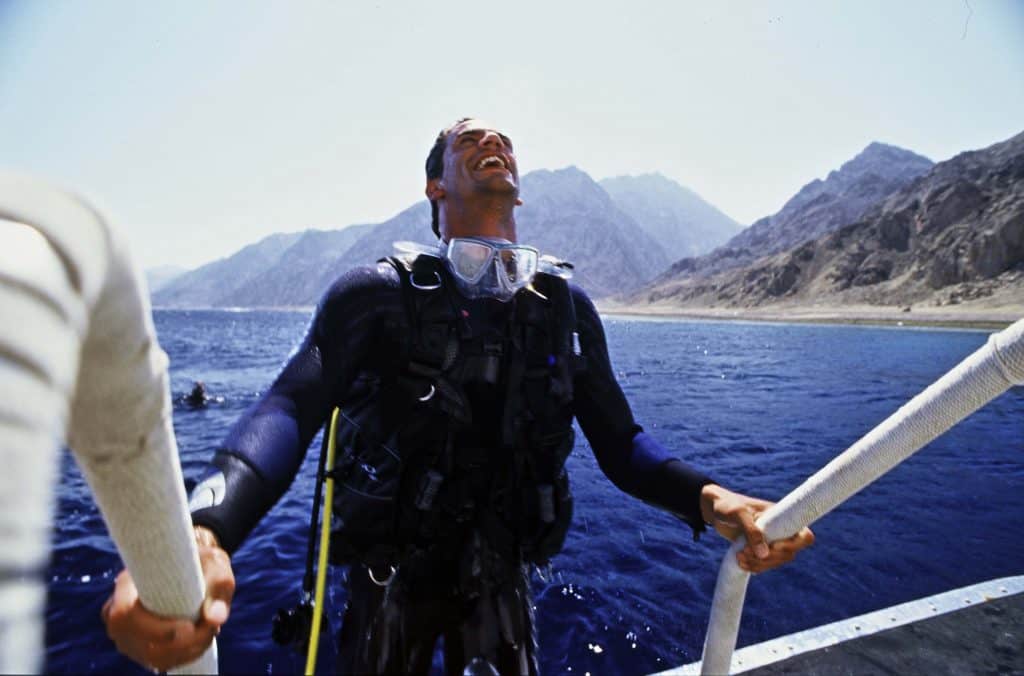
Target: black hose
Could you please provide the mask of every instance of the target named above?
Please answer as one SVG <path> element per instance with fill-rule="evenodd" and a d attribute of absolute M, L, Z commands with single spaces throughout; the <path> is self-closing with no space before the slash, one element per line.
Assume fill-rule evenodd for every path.
<path fill-rule="evenodd" d="M 316 482 L 314 500 L 312 508 L 308 539 L 306 566 L 303 581 L 303 591 L 308 595 L 312 595 L 314 582 L 314 563 L 318 525 L 323 486 L 326 473 L 326 466 L 330 422 L 324 425 Z"/>

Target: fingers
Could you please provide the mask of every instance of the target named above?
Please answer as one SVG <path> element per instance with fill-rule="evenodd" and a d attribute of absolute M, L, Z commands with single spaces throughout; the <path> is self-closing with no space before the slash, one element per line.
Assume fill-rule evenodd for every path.
<path fill-rule="evenodd" d="M 190 625 L 191 632 L 162 647 L 162 651 L 153 654 L 158 658 L 165 656 L 176 664 L 191 662 L 199 658 L 210 645 L 228 618 L 235 588 L 235 583 L 229 555 L 217 545 L 199 544 L 198 548 L 206 589 L 206 596 L 203 603 L 201 617 L 195 625 Z"/>
<path fill-rule="evenodd" d="M 130 573 L 126 569 L 121 571 L 115 579 L 115 584 L 114 591 L 108 602 L 117 608 L 129 607 L 138 600 L 138 592 Z"/>
<path fill-rule="evenodd" d="M 770 554 L 770 550 L 763 532 L 759 526 L 755 523 L 755 513 L 753 509 L 749 508 L 741 510 L 737 515 L 742 530 L 747 542 L 747 546 L 744 550 L 750 550 L 757 559 L 764 559 L 768 558 Z"/>
<path fill-rule="evenodd" d="M 140 602 L 137 589 L 129 573 L 125 570 L 117 577 L 113 594 L 104 605 L 101 614 L 109 636 L 120 652 L 144 666 L 164 671 L 196 660 L 206 651 L 228 617 L 229 605 L 234 592 L 234 579 L 228 555 L 217 547 L 200 547 L 200 557 L 207 586 L 207 594 L 200 619 L 196 622 L 161 617 L 150 612 Z"/>
<path fill-rule="evenodd" d="M 741 569 L 751 573 L 760 573 L 785 564 L 793 560 L 799 551 L 814 543 L 814 534 L 810 529 L 805 528 L 796 534 L 788 538 L 778 540 L 771 543 L 768 548 L 769 552 L 766 557 L 758 557 L 749 545 L 737 553 L 737 562 Z"/>
<path fill-rule="evenodd" d="M 701 489 L 701 512 L 703 517 L 711 522 L 719 533 L 732 540 L 741 535 L 745 536 L 746 546 L 736 554 L 738 565 L 744 570 L 755 573 L 771 569 L 791 561 L 799 551 L 813 543 L 815 535 L 806 527 L 793 536 L 769 544 L 757 520 L 774 503 L 730 491 L 716 484 L 708 484 Z"/>
<path fill-rule="evenodd" d="M 228 554 L 221 547 L 211 546 L 200 546 L 199 551 L 206 587 L 206 597 L 203 604 L 202 615 L 202 621 L 218 628 L 227 621 L 235 588 L 235 582 Z"/>
<path fill-rule="evenodd" d="M 208 624 L 194 625 L 186 622 L 184 627 L 179 628 L 172 640 L 151 642 L 146 645 L 140 662 L 161 671 L 166 671 L 178 666 L 197 660 L 211 644 L 217 634 L 218 628 Z"/>
<path fill-rule="evenodd" d="M 117 644 L 117 638 L 113 635 L 115 631 L 126 627 L 130 624 L 139 641 L 164 641 L 173 639 L 179 629 L 190 624 L 186 621 L 164 618 L 147 611 L 139 601 L 137 587 L 126 569 L 116 578 L 114 592 L 105 604 L 101 615 L 107 625 L 108 634 Z"/>
<path fill-rule="evenodd" d="M 103 607 L 101 616 L 106 626 L 108 635 L 120 652 L 143 665 L 165 670 L 191 660 L 185 659 L 173 660 L 167 646 L 178 646 L 195 638 L 195 628 L 191 622 L 159 617 L 146 610 L 139 601 L 138 592 L 128 571 L 123 571 L 116 579 L 114 591 Z M 186 657 L 195 651 L 187 651 Z"/>
<path fill-rule="evenodd" d="M 204 622 L 209 623 L 217 627 L 219 627 L 226 623 L 229 616 L 229 605 L 221 600 L 208 599 L 204 601 L 202 618 Z"/>

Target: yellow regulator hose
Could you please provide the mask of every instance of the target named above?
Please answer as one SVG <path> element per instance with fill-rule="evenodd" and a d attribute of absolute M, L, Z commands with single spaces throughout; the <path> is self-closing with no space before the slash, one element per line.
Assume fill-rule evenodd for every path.
<path fill-rule="evenodd" d="M 330 538 L 334 480 L 330 471 L 334 467 L 336 444 L 336 433 L 339 411 L 336 407 L 332 413 L 329 430 L 328 445 L 326 484 L 324 502 L 324 508 L 321 519 L 321 532 L 315 589 L 313 612 L 305 674 L 309 676 L 314 675 L 318 647 L 318 643 L 323 612 L 326 575 L 328 567 L 328 554 Z"/>

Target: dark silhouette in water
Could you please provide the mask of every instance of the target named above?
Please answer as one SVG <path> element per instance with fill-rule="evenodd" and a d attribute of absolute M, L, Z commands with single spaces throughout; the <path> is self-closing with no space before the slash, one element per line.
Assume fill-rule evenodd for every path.
<path fill-rule="evenodd" d="M 193 388 L 189 394 L 184 397 L 184 402 L 195 408 L 203 407 L 206 405 L 210 398 L 207 393 L 205 385 L 203 381 L 195 381 Z"/>

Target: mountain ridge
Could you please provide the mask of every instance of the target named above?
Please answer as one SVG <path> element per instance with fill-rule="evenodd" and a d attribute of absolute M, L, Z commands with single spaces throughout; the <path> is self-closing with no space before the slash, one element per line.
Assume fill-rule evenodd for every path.
<path fill-rule="evenodd" d="M 856 219 L 880 200 L 914 179 L 933 165 L 931 160 L 905 149 L 873 141 L 855 156 L 827 174 L 825 179 L 816 178 L 807 183 L 774 214 L 760 218 L 720 247 L 703 256 L 678 260 L 665 275 L 691 274 L 711 274 L 745 266 L 761 256 L 782 251 L 824 234 Z"/>
<path fill-rule="evenodd" d="M 742 267 L 712 270 L 678 269 L 682 261 L 627 300 L 639 304 L 683 307 L 738 308 L 825 303 L 837 305 L 954 305 L 993 296 L 1008 297 L 1005 290 L 1020 288 L 1024 299 L 1024 132 L 983 149 L 963 152 L 921 174 L 870 207 L 860 217 L 817 238 L 781 251 L 762 256 Z"/>
<path fill-rule="evenodd" d="M 620 209 L 632 216 L 646 232 L 658 241 L 672 260 L 705 254 L 726 241 L 742 229 L 741 225 L 692 190 L 656 172 L 633 176 L 618 176 L 602 179 L 599 183 L 609 194 Z M 651 200 L 651 194 L 655 194 L 661 199 Z"/>
<path fill-rule="evenodd" d="M 392 243 L 405 239 L 431 245 L 437 241 L 430 229 L 430 212 L 427 201 L 418 201 L 382 223 L 347 227 L 339 231 L 305 231 L 294 236 L 281 251 L 275 249 L 272 256 L 263 250 L 285 240 L 268 238 L 185 275 L 154 295 L 154 304 L 163 307 L 288 307 L 313 305 L 339 275 L 359 265 L 369 265 L 392 252 Z M 641 286 L 671 262 L 659 243 L 642 229 L 632 217 L 617 206 L 608 193 L 587 174 L 574 166 L 556 170 L 538 170 L 522 176 L 521 187 L 525 204 L 517 210 L 518 240 L 536 247 L 540 250 L 576 263 L 576 280 L 597 298 Z M 241 272 L 248 257 L 260 270 Z"/>

